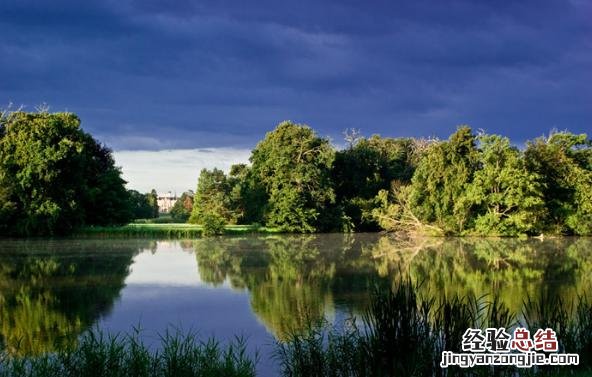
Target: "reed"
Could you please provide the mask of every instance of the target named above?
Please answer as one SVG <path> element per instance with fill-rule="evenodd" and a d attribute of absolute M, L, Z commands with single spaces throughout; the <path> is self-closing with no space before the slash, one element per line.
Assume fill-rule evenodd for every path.
<path fill-rule="evenodd" d="M 316 323 L 310 325 L 309 331 L 288 333 L 284 341 L 277 341 L 275 355 L 283 375 L 292 377 L 317 376 L 352 377 L 381 376 L 501 376 L 592 376 L 592 304 L 583 296 L 577 300 L 575 317 L 569 306 L 560 300 L 546 301 L 544 297 L 537 301 L 525 300 L 523 316 L 518 320 L 516 314 L 510 312 L 497 297 L 455 297 L 439 302 L 418 297 L 418 287 L 409 281 L 402 281 L 393 289 L 376 288 L 373 293 L 371 303 L 358 325 L 354 319 L 342 324 Z M 558 329 L 561 349 L 580 354 L 580 365 L 576 367 L 562 367 L 522 369 L 514 367 L 479 367 L 468 369 L 453 367 L 442 369 L 439 364 L 443 350 L 460 352 L 462 336 L 467 328 L 504 327 L 508 329 L 516 325 L 536 327 L 543 325 Z"/>
<path fill-rule="evenodd" d="M 106 335 L 102 332 L 96 330 L 85 333 L 75 347 L 42 356 L 21 358 L 4 355 L 0 361 L 0 376 L 5 377 L 23 376 L 28 377 L 151 377 L 170 376 L 183 377 L 187 376 L 220 377 L 255 377 L 256 357 L 247 356 L 245 340 L 239 337 L 223 348 L 217 340 L 210 339 L 204 342 L 200 341 L 194 333 L 168 332 L 161 336 L 158 351 L 153 351 L 141 341 L 138 331 L 124 335 Z"/>

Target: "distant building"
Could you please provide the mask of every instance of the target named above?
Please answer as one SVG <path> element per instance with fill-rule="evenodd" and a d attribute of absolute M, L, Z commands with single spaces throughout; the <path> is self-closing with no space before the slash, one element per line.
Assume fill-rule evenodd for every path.
<path fill-rule="evenodd" d="M 176 195 L 176 193 L 174 194 L 169 191 L 168 193 L 160 194 L 158 195 L 157 199 L 157 203 L 159 208 L 159 212 L 162 213 L 169 213 L 170 211 L 173 207 L 178 198 Z"/>

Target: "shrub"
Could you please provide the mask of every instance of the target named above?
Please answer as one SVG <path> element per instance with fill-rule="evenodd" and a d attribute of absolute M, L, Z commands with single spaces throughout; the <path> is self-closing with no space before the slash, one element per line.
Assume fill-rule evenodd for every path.
<path fill-rule="evenodd" d="M 222 235 L 224 232 L 226 221 L 220 215 L 208 213 L 203 216 L 203 235 L 206 236 Z"/>

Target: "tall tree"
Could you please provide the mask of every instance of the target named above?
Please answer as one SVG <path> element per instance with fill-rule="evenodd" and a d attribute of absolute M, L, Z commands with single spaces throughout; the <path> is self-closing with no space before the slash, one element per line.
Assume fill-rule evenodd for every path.
<path fill-rule="evenodd" d="M 258 144 L 252 153 L 251 159 L 253 172 L 264 188 L 269 198 L 265 216 L 267 225 L 277 227 L 285 231 L 310 232 L 326 230 L 335 225 L 334 213 L 328 210 L 335 202 L 335 197 L 330 176 L 330 171 L 334 156 L 334 151 L 327 139 L 321 138 L 308 126 L 291 123 L 286 121 L 279 124 L 276 129 L 266 134 L 265 139 Z"/>
<path fill-rule="evenodd" d="M 254 174 L 252 168 L 245 164 L 236 164 L 231 166 L 230 172 L 228 178 L 228 183 L 230 187 L 230 201 L 229 206 L 236 215 L 237 222 L 244 224 L 263 223 L 265 210 L 267 205 L 267 197 L 265 189 Z"/>
<path fill-rule="evenodd" d="M 418 166 L 412 179 L 409 191 L 409 208 L 413 209 L 418 219 L 425 223 L 429 223 L 438 227 L 445 233 L 458 234 L 464 231 L 471 216 L 471 204 L 467 199 L 465 192 L 472 179 L 478 164 L 478 153 L 475 136 L 469 127 L 462 126 L 446 141 L 434 144 L 426 151 Z"/>
<path fill-rule="evenodd" d="M 84 209 L 85 222 L 94 225 L 124 224 L 132 217 L 132 211 L 130 207 L 130 194 L 125 188 L 125 182 L 121 176 L 121 170 L 117 168 L 110 149 L 98 143 L 89 135 L 85 133 L 85 154 L 86 168 L 84 174 L 87 179 L 84 188 L 80 188 L 80 194 L 81 204 Z"/>
<path fill-rule="evenodd" d="M 474 179 L 467 188 L 467 200 L 473 207 L 472 211 L 475 215 L 474 233 L 485 235 L 515 236 L 521 234 L 532 234 L 540 232 L 545 214 L 545 204 L 543 196 L 543 187 L 540 182 L 540 175 L 528 170 L 519 150 L 511 146 L 508 138 L 495 135 L 483 135 L 478 136 L 479 144 L 479 167 L 474 175 Z"/>
<path fill-rule="evenodd" d="M 332 169 L 332 178 L 335 185 L 336 200 L 346 216 L 351 220 L 356 230 L 376 230 L 378 225 L 371 213 L 376 205 L 375 197 L 380 190 L 388 189 L 393 181 L 408 183 L 413 173 L 414 167 L 413 161 L 414 141 L 410 139 L 403 139 L 383 138 L 377 135 L 368 138 L 358 137 L 349 142 L 349 147 L 336 153 Z"/>
<path fill-rule="evenodd" d="M 584 134 L 577 135 L 567 132 L 556 132 L 547 137 L 542 137 L 528 143 L 525 153 L 526 162 L 529 169 L 539 175 L 542 180 L 544 198 L 548 211 L 545 224 L 549 232 L 556 233 L 587 235 L 592 234 L 592 141 Z"/>
<path fill-rule="evenodd" d="M 95 141 L 92 137 L 81 130 L 79 117 L 70 113 L 35 113 L 15 112 L 2 115 L 0 124 L 0 233 L 20 235 L 64 234 L 83 224 L 113 224 L 126 222 L 130 216 L 128 197 L 120 171 L 115 166 L 109 150 Z"/>
<path fill-rule="evenodd" d="M 232 210 L 230 204 L 230 187 L 225 173 L 219 169 L 215 168 L 212 170 L 202 169 L 199 176 L 197 187 L 195 192 L 192 212 L 188 222 L 202 224 L 212 217 L 222 220 L 226 223 L 236 223 L 236 215 Z"/>
<path fill-rule="evenodd" d="M 154 214 L 154 210 L 153 206 L 149 203 L 148 198 L 150 194 L 143 194 L 135 190 L 128 190 L 130 210 L 131 210 L 133 219 L 146 219 L 153 218 Z"/>
<path fill-rule="evenodd" d="M 184 192 L 178 200 L 176 201 L 171 210 L 170 213 L 172 219 L 177 222 L 187 222 L 191 214 L 193 207 L 193 197 L 194 195 L 192 191 Z"/>
<path fill-rule="evenodd" d="M 147 199 L 148 203 L 152 210 L 151 213 L 150 218 L 158 218 L 159 216 L 158 195 L 155 189 L 152 189 L 151 192 L 146 194 Z"/>

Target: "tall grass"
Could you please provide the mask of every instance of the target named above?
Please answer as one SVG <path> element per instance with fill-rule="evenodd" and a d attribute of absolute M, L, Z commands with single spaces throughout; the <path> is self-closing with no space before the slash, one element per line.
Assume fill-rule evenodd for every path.
<path fill-rule="evenodd" d="M 110 226 L 102 227 L 98 226 L 81 228 L 77 233 L 78 236 L 127 237 L 160 238 L 178 239 L 185 238 L 198 238 L 203 236 L 203 228 L 201 225 L 178 223 L 134 223 L 121 226 Z M 233 235 L 238 235 L 252 233 L 278 233 L 277 229 L 263 227 L 256 225 L 227 225 L 224 230 L 224 234 Z"/>
<path fill-rule="evenodd" d="M 524 315 L 519 320 L 495 297 L 456 297 L 439 302 L 418 297 L 418 288 L 409 281 L 399 282 L 395 289 L 376 288 L 372 296 L 372 301 L 359 324 L 354 320 L 344 324 L 312 323 L 308 332 L 291 332 L 283 342 L 277 341 L 276 356 L 283 375 L 292 377 L 307 376 L 505 376 L 527 376 L 592 375 L 592 304 L 582 296 L 578 301 L 576 315 L 571 315 L 570 307 L 558 301 L 542 304 L 528 299 L 524 304 Z M 462 336 L 467 328 L 504 327 L 508 329 L 519 324 L 533 329 L 543 326 L 557 329 L 561 347 L 568 352 L 580 354 L 580 367 L 565 367 L 521 369 L 513 367 L 479 367 L 464 369 L 457 367 L 441 368 L 439 364 L 442 351 L 461 352 Z"/>
<path fill-rule="evenodd" d="M 202 236 L 202 229 L 200 226 L 188 224 L 128 224 L 121 226 L 100 226 L 86 227 L 79 230 L 76 235 L 81 236 L 92 236 L 107 237 L 111 238 L 116 237 L 131 237 L 154 238 L 197 238 Z"/>
<path fill-rule="evenodd" d="M 0 376 L 5 377 L 23 376 L 28 377 L 152 377 L 170 376 L 183 377 L 187 376 L 220 377 L 246 377 L 255 376 L 256 359 L 247 355 L 245 340 L 238 338 L 224 348 L 216 341 L 212 339 L 202 342 L 192 333 L 167 332 L 160 338 L 161 346 L 158 351 L 153 351 L 141 341 L 138 332 L 124 335 L 107 335 L 98 331 L 91 331 L 84 334 L 76 347 L 37 357 L 26 357 L 22 358 L 3 355 L 0 361 Z"/>

